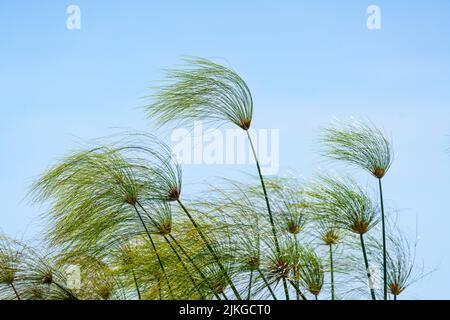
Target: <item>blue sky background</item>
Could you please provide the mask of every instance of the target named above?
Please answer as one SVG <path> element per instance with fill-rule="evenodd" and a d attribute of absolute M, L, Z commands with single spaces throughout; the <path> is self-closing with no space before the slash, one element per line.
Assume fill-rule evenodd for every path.
<path fill-rule="evenodd" d="M 255 105 L 254 127 L 280 129 L 282 172 L 292 169 L 305 179 L 327 165 L 319 161 L 317 141 L 320 129 L 335 118 L 362 117 L 368 118 L 392 134 L 396 153 L 396 161 L 384 182 L 388 207 L 398 209 L 402 228 L 414 235 L 417 225 L 420 237 L 418 257 L 428 268 L 437 270 L 407 292 L 409 298 L 450 298 L 450 250 L 450 213 L 448 208 L 450 189 L 450 104 L 450 1 L 383 1 L 209 1 L 18 1 L 0 1 L 0 230 L 14 236 L 29 238 L 39 235 L 41 208 L 30 205 L 26 195 L 32 181 L 53 162 L 84 140 L 111 134 L 113 126 L 154 131 L 139 108 L 148 86 L 162 77 L 159 69 L 174 66 L 184 54 L 215 59 L 231 66 L 245 78 L 253 93 Z M 184 168 L 186 188 L 211 176 L 239 177 L 243 169 L 252 172 L 252 167 L 222 167 L 188 166 Z M 371 4 L 380 5 L 382 14 L 382 30 L 372 32 L 366 28 L 366 7 Z M 66 27 L 66 7 L 75 3 L 81 7 L 81 30 L 69 31 Z M 371 185 L 375 181 L 366 175 L 361 175 L 362 182 Z"/>

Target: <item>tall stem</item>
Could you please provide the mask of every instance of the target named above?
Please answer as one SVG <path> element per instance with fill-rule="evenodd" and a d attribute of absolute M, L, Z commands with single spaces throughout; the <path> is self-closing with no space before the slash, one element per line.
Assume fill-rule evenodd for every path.
<path fill-rule="evenodd" d="M 271 208 L 269 199 L 265 184 L 260 165 L 258 157 L 252 140 L 249 131 L 245 130 L 250 144 L 255 161 L 259 177 L 263 191 L 266 204 L 268 212 L 270 222 L 276 250 L 277 254 L 280 255 L 280 248 L 277 235 Z M 287 287 L 286 279 L 283 278 L 283 283 L 285 290 L 286 299 L 289 300 L 289 293 Z"/>
<path fill-rule="evenodd" d="M 165 241 L 167 242 L 176 256 L 178 260 L 181 264 L 183 268 L 186 272 L 187 273 L 190 280 L 196 289 L 200 296 L 202 300 L 205 300 L 205 298 L 203 294 L 200 289 L 199 289 L 197 284 L 191 273 L 176 250 L 166 236 L 164 236 Z"/>
<path fill-rule="evenodd" d="M 213 289 L 212 285 L 209 282 L 207 278 L 201 270 L 182 246 L 181 245 L 173 236 L 174 235 L 168 234 L 169 237 L 186 257 L 202 278 L 207 284 L 211 289 Z M 221 300 L 220 296 L 217 293 L 213 292 L 214 296 L 219 300 Z"/>
<path fill-rule="evenodd" d="M 162 261 L 158 252 L 155 244 L 146 225 L 142 218 L 142 217 L 137 208 L 135 204 L 133 206 L 148 237 L 150 241 L 152 247 L 154 251 L 161 269 L 164 276 L 166 280 L 170 294 L 172 299 L 174 299 L 173 293 L 170 284 L 169 279 L 166 272 Z"/>
<path fill-rule="evenodd" d="M 224 276 L 238 300 L 242 300 L 239 293 L 230 277 L 228 273 L 225 269 L 222 263 L 216 253 L 213 249 L 201 230 L 195 220 L 191 215 L 187 209 L 179 199 L 177 199 L 177 201 L 180 206 L 187 216 L 202 239 L 207 248 L 215 260 Z"/>
<path fill-rule="evenodd" d="M 277 298 L 275 294 L 267 280 L 262 272 L 260 268 L 257 269 L 259 270 L 257 270 L 263 281 L 268 289 L 274 300 L 277 300 Z"/>
<path fill-rule="evenodd" d="M 71 291 L 67 289 L 63 286 L 58 283 L 59 282 L 53 281 L 54 284 L 60 289 L 67 294 L 70 298 L 70 299 L 75 300 L 79 300 Z"/>
<path fill-rule="evenodd" d="M 376 300 L 375 291 L 374 291 L 371 277 L 371 273 L 370 273 L 368 260 L 366 250 L 364 241 L 363 234 L 360 234 L 360 238 L 361 244 L 364 260 L 366 270 L 369 284 L 370 291 L 372 299 L 372 300 Z"/>
<path fill-rule="evenodd" d="M 20 296 L 13 283 L 10 284 L 10 285 L 13 290 L 15 294 L 17 299 L 20 300 L 21 300 Z"/>
<path fill-rule="evenodd" d="M 291 280 L 289 280 L 290 283 L 293 287 L 303 300 L 307 300 L 306 296 L 305 296 L 295 282 Z"/>
<path fill-rule="evenodd" d="M 296 279 L 296 283 L 297 287 L 299 287 L 299 283 L 298 276 L 297 266 L 295 264 L 293 269 L 294 273 L 294 279 Z M 297 234 L 294 235 L 295 243 L 295 251 L 298 252 L 298 239 Z M 299 300 L 300 300 L 300 296 L 298 292 L 296 290 L 296 299 Z"/>
<path fill-rule="evenodd" d="M 135 284 L 136 291 L 138 295 L 138 299 L 141 300 L 141 294 L 139 286 L 134 270 L 132 270 L 133 279 Z"/>
<path fill-rule="evenodd" d="M 196 288 L 202 299 L 205 299 L 204 295 L 201 292 L 197 286 L 196 282 L 187 268 L 182 259 L 167 237 L 167 235 L 162 236 L 166 242 L 171 248 L 177 257 L 178 260 L 182 265 L 184 269 L 188 274 L 191 281 Z M 183 254 L 185 254 L 193 265 L 197 268 L 197 271 L 200 271 L 195 265 L 193 262 L 181 246 L 170 233 L 168 235 L 177 246 L 182 250 Z M 140 207 L 151 221 L 153 223 L 156 225 L 157 223 L 153 218 L 142 205 L 138 200 L 137 203 L 139 207 Z M 220 299 L 217 295 L 216 297 Z"/>
<path fill-rule="evenodd" d="M 334 266 L 333 255 L 333 251 L 332 244 L 330 244 L 329 247 L 329 252 L 330 266 L 331 284 L 331 296 L 332 300 L 335 300 L 335 295 L 334 278 Z"/>
<path fill-rule="evenodd" d="M 380 201 L 382 217 L 382 231 L 383 253 L 383 272 L 384 296 L 384 300 L 387 300 L 387 256 L 386 241 L 385 220 L 385 212 L 384 207 L 383 192 L 381 179 L 378 179 L 379 185 Z"/>

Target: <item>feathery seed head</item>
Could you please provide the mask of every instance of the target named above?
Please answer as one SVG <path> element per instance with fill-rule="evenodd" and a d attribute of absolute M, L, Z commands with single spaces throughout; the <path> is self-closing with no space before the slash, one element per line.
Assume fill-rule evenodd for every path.
<path fill-rule="evenodd" d="M 391 293 L 392 294 L 395 296 L 397 296 L 401 294 L 403 292 L 404 288 L 403 288 L 399 285 L 395 283 L 389 283 L 388 286 Z"/>
<path fill-rule="evenodd" d="M 149 118 L 156 118 L 161 125 L 174 121 L 180 124 L 195 120 L 227 121 L 235 124 L 244 130 L 248 130 L 251 124 L 253 108 L 253 103 L 250 91 L 244 80 L 232 70 L 206 59 L 197 58 L 185 59 L 189 66 L 176 70 L 168 70 L 167 75 L 168 84 L 159 88 L 153 96 L 154 102 L 149 105 L 145 106 Z"/>
<path fill-rule="evenodd" d="M 345 124 L 338 124 L 326 129 L 322 137 L 322 141 L 324 144 L 324 155 L 332 159 L 349 163 L 357 166 L 369 172 L 375 177 L 379 179 L 383 178 L 391 166 L 394 157 L 390 141 L 385 136 L 383 132 L 370 123 L 361 121 Z"/>
<path fill-rule="evenodd" d="M 341 237 L 337 234 L 336 230 L 331 229 L 326 232 L 321 236 L 321 240 L 327 245 L 333 245 L 337 244 L 340 238 Z"/>
<path fill-rule="evenodd" d="M 298 234 L 301 231 L 302 227 L 300 225 L 293 221 L 289 221 L 287 227 L 287 231 L 290 233 L 294 235 Z"/>
<path fill-rule="evenodd" d="M 315 212 L 325 221 L 332 224 L 336 228 L 346 229 L 358 234 L 364 234 L 374 227 L 379 222 L 379 215 L 377 207 L 373 202 L 369 196 L 353 179 L 347 178 L 346 179 L 329 177 L 322 175 L 317 180 L 308 193 L 311 198 Z"/>
<path fill-rule="evenodd" d="M 171 188 L 169 191 L 167 199 L 169 201 L 177 201 L 179 199 L 180 195 L 180 190 L 177 188 Z"/>
<path fill-rule="evenodd" d="M 45 273 L 42 278 L 42 284 L 46 284 L 49 285 L 53 283 L 53 276 L 52 272 L 48 271 L 50 272 Z"/>
<path fill-rule="evenodd" d="M 359 219 L 355 219 L 351 225 L 350 227 L 352 231 L 353 231 L 358 234 L 365 234 L 369 229 L 369 221 L 364 221 Z"/>

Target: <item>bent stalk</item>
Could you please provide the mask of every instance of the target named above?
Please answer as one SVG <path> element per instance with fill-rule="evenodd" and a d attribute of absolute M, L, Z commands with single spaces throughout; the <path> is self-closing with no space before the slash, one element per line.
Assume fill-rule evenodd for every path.
<path fill-rule="evenodd" d="M 269 199 L 261 169 L 258 157 L 252 140 L 248 130 L 245 130 L 250 144 L 255 161 L 259 177 L 263 191 L 266 204 L 268 212 L 270 222 L 275 245 L 276 251 L 279 256 L 280 253 L 280 248 L 278 240 L 272 212 Z M 285 292 L 286 299 L 289 300 L 289 293 L 287 287 L 286 279 L 283 278 L 283 284 Z"/>
<path fill-rule="evenodd" d="M 238 300 L 242 300 L 239 293 L 229 275 L 220 261 L 219 258 L 216 253 L 213 249 L 201 230 L 195 220 L 191 215 L 187 209 L 179 199 L 177 199 L 177 202 L 188 217 L 194 227 L 202 239 L 207 248 L 213 257 L 231 288 L 235 296 Z"/>
<path fill-rule="evenodd" d="M 274 300 L 278 300 L 275 294 L 267 280 L 261 270 L 261 269 L 257 268 L 259 269 L 257 270 L 263 281 L 268 289 Z"/>
<path fill-rule="evenodd" d="M 135 204 L 133 206 L 140 220 L 141 224 L 142 224 L 149 239 L 156 256 L 162 272 L 166 280 L 170 294 L 172 299 L 174 299 L 174 297 L 172 289 L 170 285 L 169 279 L 166 272 L 162 261 L 158 252 L 155 244 L 151 236 L 149 231 L 142 218 L 142 217 L 137 208 Z M 161 298 L 161 294 L 160 292 L 160 296 Z"/>
<path fill-rule="evenodd" d="M 169 234 L 170 239 L 175 243 L 182 253 L 186 256 L 188 260 L 196 270 L 202 278 L 207 284 L 211 289 L 213 288 L 206 276 L 204 274 L 190 256 L 177 240 L 172 236 L 174 235 Z M 217 293 L 213 292 L 214 296 L 219 300 L 221 300 L 220 296 Z M 228 300 L 227 297 L 226 297 L 224 293 L 225 300 Z"/>
<path fill-rule="evenodd" d="M 300 296 L 303 300 L 307 300 L 306 296 L 305 296 L 294 281 L 290 280 L 289 281 L 289 282 L 296 291 Z"/>
<path fill-rule="evenodd" d="M 141 300 L 141 293 L 139 288 L 139 284 L 138 284 L 136 276 L 134 270 L 132 270 L 133 279 L 135 284 L 136 291 L 138 296 L 138 299 Z"/>
<path fill-rule="evenodd" d="M 20 300 L 21 300 L 20 296 L 13 283 L 10 284 L 10 285 L 15 294 L 17 299 Z"/>

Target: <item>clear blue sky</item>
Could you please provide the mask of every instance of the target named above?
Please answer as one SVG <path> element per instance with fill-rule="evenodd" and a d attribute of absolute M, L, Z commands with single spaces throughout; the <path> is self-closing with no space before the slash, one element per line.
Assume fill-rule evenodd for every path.
<path fill-rule="evenodd" d="M 384 182 L 388 206 L 399 210 L 399 218 L 404 229 L 414 234 L 417 222 L 420 238 L 418 257 L 429 268 L 438 270 L 410 289 L 408 298 L 450 298 L 450 249 L 450 214 L 448 205 L 450 192 L 450 157 L 447 151 L 450 145 L 450 1 L 381 1 L 204 1 L 0 1 L 0 229 L 11 235 L 33 237 L 40 231 L 39 218 L 44 209 L 32 206 L 26 198 L 30 183 L 56 159 L 78 145 L 80 141 L 110 134 L 112 126 L 153 130 L 139 108 L 149 85 L 161 78 L 160 68 L 174 66 L 183 55 L 196 55 L 227 63 L 240 73 L 251 87 L 255 102 L 255 127 L 280 129 L 281 149 L 280 161 L 283 170 L 293 169 L 303 177 L 308 177 L 324 165 L 317 155 L 318 130 L 334 118 L 367 117 L 391 133 L 395 143 L 396 161 Z M 253 168 L 188 166 L 184 168 L 186 183 L 197 183 L 212 175 L 239 176 L 239 170 Z M 371 31 L 366 28 L 366 7 L 371 4 L 379 5 L 382 13 L 382 30 Z M 75 3 L 81 7 L 81 30 L 69 31 L 66 27 L 66 7 Z M 364 184 L 374 182 L 364 175 Z"/>

